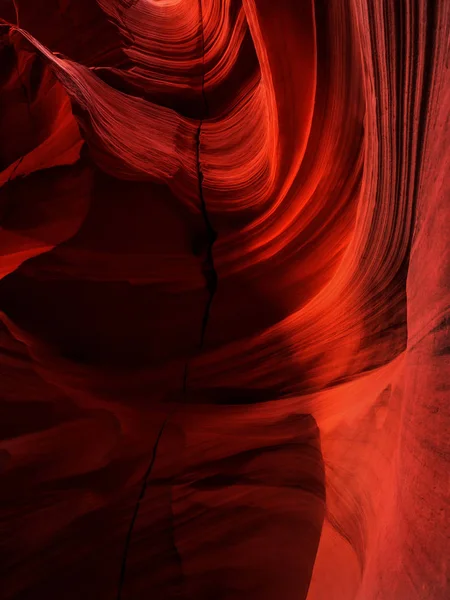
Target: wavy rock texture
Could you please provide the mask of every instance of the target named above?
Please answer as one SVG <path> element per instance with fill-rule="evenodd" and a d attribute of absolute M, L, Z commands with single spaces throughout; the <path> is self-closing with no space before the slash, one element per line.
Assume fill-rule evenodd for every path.
<path fill-rule="evenodd" d="M 1 433 L 0 550 L 1 600 L 116 600 L 240 600 L 443 600 L 450 597 L 450 399 L 449 90 L 448 53 L 450 10 L 445 0 L 30 0 L 0 1 L 0 301 Z"/>

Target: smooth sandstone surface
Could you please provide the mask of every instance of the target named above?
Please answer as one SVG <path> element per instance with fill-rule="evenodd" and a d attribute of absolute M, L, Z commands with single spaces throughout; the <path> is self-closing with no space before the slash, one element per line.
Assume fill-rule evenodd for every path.
<path fill-rule="evenodd" d="M 450 90 L 449 57 L 450 5 L 444 0 L 16 0 L 0 2 L 0 600 L 141 600 L 446 600 L 450 595 Z"/>

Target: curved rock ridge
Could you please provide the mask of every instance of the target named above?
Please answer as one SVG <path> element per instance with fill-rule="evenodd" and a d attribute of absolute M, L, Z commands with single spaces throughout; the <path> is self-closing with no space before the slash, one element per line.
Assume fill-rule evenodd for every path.
<path fill-rule="evenodd" d="M 0 600 L 146 600 L 446 600 L 450 595 L 450 341 L 449 2 L 442 0 L 17 0 L 0 3 Z"/>

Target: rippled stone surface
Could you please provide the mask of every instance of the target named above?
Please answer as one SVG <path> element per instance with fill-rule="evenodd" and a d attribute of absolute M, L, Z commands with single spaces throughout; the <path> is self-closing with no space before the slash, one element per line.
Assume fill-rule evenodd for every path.
<path fill-rule="evenodd" d="M 450 407 L 450 244 L 448 4 L 445 0 L 18 0 L 0 3 L 0 559 L 2 599 L 124 600 L 445 600 L 450 594 Z"/>

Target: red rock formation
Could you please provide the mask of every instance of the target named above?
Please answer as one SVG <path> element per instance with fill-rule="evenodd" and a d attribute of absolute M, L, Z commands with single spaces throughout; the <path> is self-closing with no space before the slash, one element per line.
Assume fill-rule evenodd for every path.
<path fill-rule="evenodd" d="M 18 0 L 0 3 L 0 429 L 0 529 L 1 599 L 184 600 L 444 600 L 450 595 L 449 356 L 450 255 L 448 39 L 450 12 L 447 0 Z"/>

